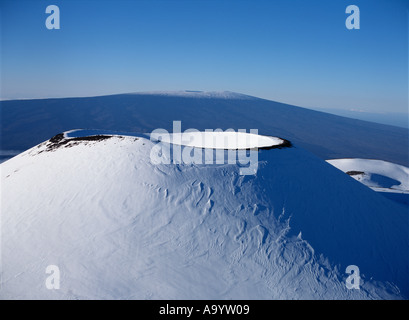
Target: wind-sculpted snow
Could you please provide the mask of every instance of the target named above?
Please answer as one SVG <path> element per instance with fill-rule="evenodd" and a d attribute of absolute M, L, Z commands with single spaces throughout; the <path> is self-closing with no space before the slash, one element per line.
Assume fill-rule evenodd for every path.
<path fill-rule="evenodd" d="M 153 165 L 148 157 L 154 143 L 144 138 L 114 136 L 104 140 L 69 141 L 61 147 L 47 151 L 48 141 L 1 164 L 2 194 L 2 279 L 1 298 L 96 299 L 326 299 L 399 298 L 408 295 L 408 229 L 406 212 L 325 162 L 298 147 L 260 151 L 258 171 L 255 175 L 239 176 L 239 168 L 233 164 L 207 165 Z M 345 268 L 350 264 L 358 265 L 363 277 L 360 290 L 347 290 Z M 48 290 L 45 285 L 47 265 L 57 265 L 61 272 L 61 285 L 59 290 Z"/>

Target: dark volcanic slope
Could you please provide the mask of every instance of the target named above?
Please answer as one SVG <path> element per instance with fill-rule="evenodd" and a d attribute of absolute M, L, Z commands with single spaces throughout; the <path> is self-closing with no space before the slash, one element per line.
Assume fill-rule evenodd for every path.
<path fill-rule="evenodd" d="M 401 128 L 346 118 L 271 101 L 251 97 L 234 99 L 191 97 L 144 94 L 123 94 L 99 97 L 29 100 L 1 101 L 1 117 L 2 125 L 1 150 L 24 150 L 52 137 L 57 133 L 76 128 L 87 128 L 126 131 L 149 132 L 157 128 L 172 130 L 172 120 L 182 120 L 182 130 L 190 128 L 202 129 L 229 128 L 258 129 L 261 134 L 279 136 L 307 149 L 324 159 L 354 157 L 381 159 L 408 166 L 408 129 Z"/>

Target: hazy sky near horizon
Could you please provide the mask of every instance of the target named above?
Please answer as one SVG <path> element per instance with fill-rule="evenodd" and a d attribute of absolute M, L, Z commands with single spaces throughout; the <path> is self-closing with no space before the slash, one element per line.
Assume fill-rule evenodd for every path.
<path fill-rule="evenodd" d="M 120 1 L 86 0 L 44 1 L 0 0 L 1 6 L 1 99 L 90 96 L 141 91 L 180 90 L 233 91 L 305 107 L 351 109 L 372 112 L 408 112 L 408 0 L 265 0 L 185 0 L 150 0 Z M 346 7 L 352 4 L 360 7 L 360 30 L 349 30 L 345 27 Z M 47 5 L 59 5 L 61 30 L 48 30 L 45 25 Z"/>

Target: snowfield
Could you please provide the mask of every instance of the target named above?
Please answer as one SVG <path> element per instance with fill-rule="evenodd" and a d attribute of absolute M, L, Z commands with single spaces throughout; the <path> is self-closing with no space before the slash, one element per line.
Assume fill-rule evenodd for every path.
<path fill-rule="evenodd" d="M 159 136 L 162 134 L 156 134 L 152 133 L 151 137 L 162 142 L 175 144 L 184 146 L 200 148 L 234 150 L 241 149 L 239 150 L 258 148 L 271 148 L 283 144 L 284 140 L 279 138 L 260 135 L 251 133 L 239 132 L 223 132 L 194 132 L 174 133 L 163 136 Z"/>
<path fill-rule="evenodd" d="M 258 172 L 254 175 L 242 176 L 236 164 L 202 165 L 153 165 L 148 157 L 154 143 L 146 138 L 113 136 L 102 139 L 47 141 L 1 164 L 1 267 L 2 283 L 0 294 L 1 299 L 289 299 L 396 299 L 409 297 L 408 245 L 408 217 L 405 209 L 350 178 L 329 164 L 299 147 L 258 151 Z M 360 290 L 347 290 L 345 268 L 349 265 L 359 266 L 362 278 Z M 48 265 L 57 265 L 61 273 L 60 290 L 48 290 L 44 284 L 49 275 L 45 272 Z"/>
<path fill-rule="evenodd" d="M 353 178 L 376 191 L 403 193 L 409 193 L 409 168 L 404 166 L 381 160 L 365 159 L 334 159 L 326 161 L 344 172 L 349 173 Z"/>

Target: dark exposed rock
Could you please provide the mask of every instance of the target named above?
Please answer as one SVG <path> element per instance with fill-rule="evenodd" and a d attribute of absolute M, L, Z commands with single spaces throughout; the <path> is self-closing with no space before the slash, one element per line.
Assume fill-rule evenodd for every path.
<path fill-rule="evenodd" d="M 361 171 L 348 171 L 345 173 L 351 176 L 356 175 L 360 175 L 365 173 Z"/>
<path fill-rule="evenodd" d="M 80 142 L 89 141 L 100 141 L 108 139 L 112 137 L 111 135 L 99 135 L 80 137 L 69 138 L 65 138 L 63 133 L 60 133 L 49 139 L 46 150 L 44 151 L 52 151 L 63 146 L 67 146 L 65 147 L 76 145 L 80 143 Z M 70 142 L 75 142 L 73 143 Z"/>

